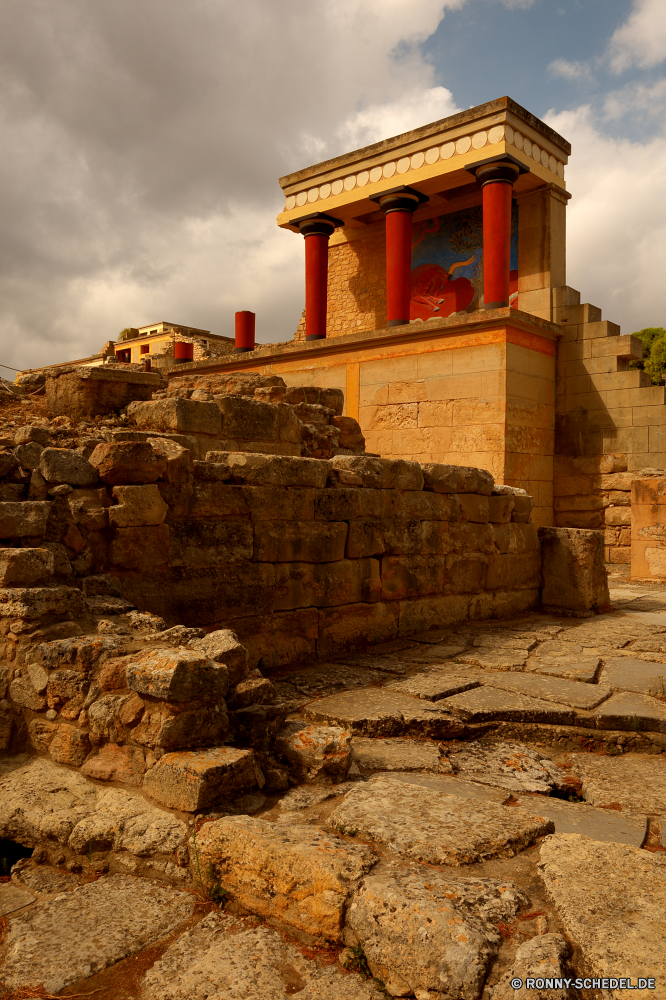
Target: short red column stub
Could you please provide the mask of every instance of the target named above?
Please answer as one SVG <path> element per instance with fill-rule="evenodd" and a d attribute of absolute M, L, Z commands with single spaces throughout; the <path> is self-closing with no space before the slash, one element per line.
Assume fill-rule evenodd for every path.
<path fill-rule="evenodd" d="M 235 312 L 235 353 L 241 353 L 255 350 L 255 313 L 247 310 L 243 310 Z"/>

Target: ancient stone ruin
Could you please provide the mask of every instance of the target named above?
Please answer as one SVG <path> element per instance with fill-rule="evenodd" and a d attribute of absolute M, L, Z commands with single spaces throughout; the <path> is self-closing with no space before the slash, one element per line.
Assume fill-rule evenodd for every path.
<path fill-rule="evenodd" d="M 552 390 L 557 331 L 548 303 L 563 302 L 554 271 L 533 287 L 487 266 L 485 274 L 533 312 L 519 314 L 476 284 L 475 309 L 408 328 L 388 288 L 384 332 L 362 330 L 350 348 L 320 341 L 157 372 L 129 362 L 60 366 L 0 402 L 0 990 L 0 997 L 91 995 L 107 1000 L 287 1000 L 583 998 L 616 995 L 626 982 L 666 997 L 662 915 L 666 893 L 666 598 L 657 586 L 626 582 L 608 591 L 608 539 L 598 527 L 565 524 L 567 510 L 604 511 L 607 524 L 612 509 L 634 515 L 633 556 L 661 576 L 666 532 L 659 519 L 665 478 L 623 471 L 624 458 L 604 455 L 575 496 L 601 496 L 604 506 L 553 507 Z M 373 159 L 409 145 L 405 181 L 386 215 L 421 210 L 417 172 L 431 166 L 429 197 L 481 200 L 481 192 L 450 188 L 471 122 L 491 114 L 487 106 L 357 156 L 352 190 L 380 183 Z M 496 188 L 515 183 L 537 229 L 537 205 L 562 203 L 562 140 L 511 103 L 474 136 L 474 149 L 514 145 Z M 322 218 L 295 219 L 303 185 L 315 190 L 311 169 L 285 180 L 287 225 L 326 240 Z M 327 201 L 346 162 L 327 166 L 314 198 L 346 220 L 363 197 Z M 519 169 L 517 116 L 541 152 L 529 172 Z M 389 439 L 369 425 L 364 407 L 404 420 Z M 367 258 L 373 266 L 379 221 L 367 209 Z M 346 248 L 331 267 L 340 291 Z M 523 212 L 523 249 L 535 246 Z M 451 133 L 436 149 L 432 135 Z"/>

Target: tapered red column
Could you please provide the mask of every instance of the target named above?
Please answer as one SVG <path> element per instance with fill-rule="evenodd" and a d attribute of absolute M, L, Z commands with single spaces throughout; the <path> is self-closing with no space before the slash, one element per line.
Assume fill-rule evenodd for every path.
<path fill-rule="evenodd" d="M 338 225 L 343 225 L 340 221 L 324 214 L 317 214 L 294 222 L 305 238 L 305 301 L 306 341 L 322 339 L 326 338 L 328 258 L 328 245 L 330 236 Z"/>
<path fill-rule="evenodd" d="M 484 309 L 489 310 L 509 306 L 512 197 L 513 184 L 519 175 L 519 166 L 508 162 L 501 162 L 479 167 L 475 174 L 482 187 L 483 217 L 484 291 Z"/>
<path fill-rule="evenodd" d="M 408 188 L 403 188 L 397 191 L 387 193 L 378 199 L 386 219 L 386 285 L 387 307 L 387 326 L 391 327 L 410 323 L 412 223 L 412 216 L 424 196 Z"/>

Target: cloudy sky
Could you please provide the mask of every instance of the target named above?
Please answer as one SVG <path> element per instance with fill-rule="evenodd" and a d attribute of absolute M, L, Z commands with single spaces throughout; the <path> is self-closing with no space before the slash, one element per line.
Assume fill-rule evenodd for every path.
<path fill-rule="evenodd" d="M 666 253 L 666 0 L 329 0 L 5 0 L 0 7 L 0 362 L 20 367 L 86 356 L 124 328 L 166 319 L 231 335 L 235 309 L 256 310 L 259 340 L 287 340 L 295 329 L 303 304 L 302 239 L 276 228 L 275 217 L 283 203 L 277 177 L 288 172 L 508 93 L 571 140 L 568 281 L 628 332 L 649 325 L 666 325 L 663 275 Z"/>

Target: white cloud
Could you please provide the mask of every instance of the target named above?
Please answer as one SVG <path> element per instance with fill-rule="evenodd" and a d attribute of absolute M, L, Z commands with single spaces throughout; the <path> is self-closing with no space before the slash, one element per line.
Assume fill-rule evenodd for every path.
<path fill-rule="evenodd" d="M 570 61 L 564 58 L 560 58 L 550 63 L 548 69 L 552 77 L 559 77 L 568 80 L 574 80 L 591 79 L 592 75 L 591 68 L 588 62 L 576 61 Z"/>
<path fill-rule="evenodd" d="M 118 2 L 23 0 L 0 8 L 0 87 L 4 95 L 0 123 L 0 211 L 4 220 L 0 248 L 0 362 L 28 366 L 88 354 L 124 327 L 163 318 L 230 333 L 235 308 L 255 308 L 262 340 L 284 340 L 294 332 L 302 307 L 301 240 L 274 227 L 282 201 L 277 177 L 312 162 L 445 115 L 454 108 L 450 93 L 434 84 L 434 71 L 417 47 L 435 31 L 446 9 L 461 7 L 466 0 L 280 0 L 213 0 Z"/>
<path fill-rule="evenodd" d="M 634 0 L 633 10 L 625 23 L 616 30 L 611 39 L 608 53 L 612 70 L 618 73 L 632 66 L 647 68 L 654 66 L 666 59 L 666 5 L 663 0 Z"/>
<path fill-rule="evenodd" d="M 600 132 L 588 106 L 546 117 L 547 122 L 572 143 L 572 156 L 567 172 L 567 185 L 573 196 L 568 209 L 568 241 L 567 282 L 582 292 L 583 299 L 602 307 L 605 318 L 621 324 L 625 333 L 649 326 L 666 325 L 666 306 L 663 295 L 663 262 L 666 257 L 666 200 L 660 195 L 666 184 L 666 137 L 662 134 L 643 142 L 613 138 Z"/>
<path fill-rule="evenodd" d="M 456 105 L 449 90 L 440 86 L 426 90 L 418 89 L 390 103 L 376 104 L 352 115 L 337 128 L 337 135 L 342 149 L 359 148 L 385 138 L 392 137 L 438 120 L 453 114 L 460 110 Z"/>
<path fill-rule="evenodd" d="M 662 79 L 653 84 L 642 84 L 633 82 L 621 88 L 606 95 L 603 102 L 603 109 L 604 117 L 610 121 L 618 121 L 630 115 L 633 124 L 640 120 L 656 120 L 661 126 L 666 120 L 666 79 Z"/>

